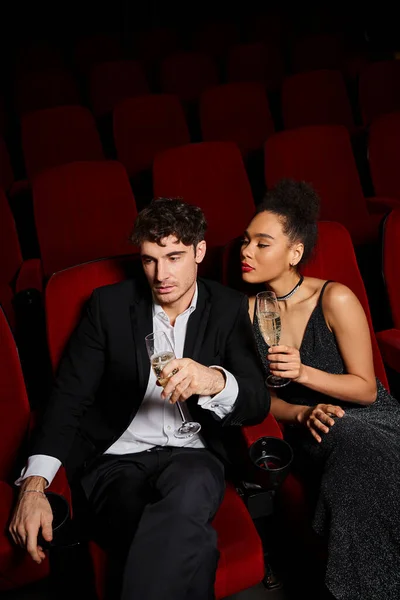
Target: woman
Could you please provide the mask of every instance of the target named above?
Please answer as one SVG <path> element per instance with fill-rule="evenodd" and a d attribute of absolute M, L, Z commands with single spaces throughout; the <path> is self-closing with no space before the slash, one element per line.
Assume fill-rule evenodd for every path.
<path fill-rule="evenodd" d="M 271 411 L 277 420 L 286 424 L 285 434 L 294 448 L 296 461 L 318 485 L 313 528 L 328 539 L 328 555 L 325 584 L 337 600 L 398 600 L 400 595 L 400 405 L 375 377 L 369 328 L 363 308 L 351 290 L 342 284 L 299 275 L 300 267 L 310 256 L 317 240 L 318 197 L 309 185 L 283 179 L 274 189 L 268 192 L 245 233 L 241 249 L 242 273 L 244 281 L 275 292 L 278 298 L 282 325 L 280 346 L 268 347 L 262 338 L 255 313 L 255 295 L 249 298 L 250 313 L 258 346 L 266 371 L 290 380 L 288 386 L 272 389 Z"/>

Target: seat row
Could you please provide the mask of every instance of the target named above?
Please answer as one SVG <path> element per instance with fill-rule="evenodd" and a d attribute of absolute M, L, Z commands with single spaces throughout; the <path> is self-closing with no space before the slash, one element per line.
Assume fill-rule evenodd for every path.
<path fill-rule="evenodd" d="M 32 188 L 34 224 L 40 247 L 40 258 L 23 260 L 18 233 L 5 193 L 0 194 L 0 207 L 2 212 L 0 242 L 4 248 L 0 261 L 0 283 L 4 289 L 2 301 L 7 311 L 14 293 L 27 287 L 42 288 L 42 282 L 53 273 L 72 265 L 106 256 L 124 254 L 130 251 L 128 239 L 137 210 L 135 199 L 126 170 L 119 161 L 77 161 L 46 170 L 34 178 Z M 321 219 L 341 222 L 348 230 L 356 247 L 378 243 L 382 218 L 393 208 L 400 207 L 400 197 L 364 198 L 358 177 L 347 132 L 343 127 L 330 126 L 282 132 L 270 137 L 265 144 L 265 185 L 270 188 L 283 177 L 311 182 L 321 197 Z M 240 234 L 254 213 L 255 203 L 241 154 L 237 145 L 231 142 L 205 142 L 176 147 L 156 154 L 152 171 L 154 197 L 182 197 L 188 202 L 201 206 L 208 221 L 207 241 L 210 249 L 221 247 Z M 204 263 L 207 270 L 212 264 L 212 252 L 209 252 L 209 262 Z"/>
<path fill-rule="evenodd" d="M 261 43 L 231 48 L 224 78 L 220 76 L 217 64 L 211 56 L 201 52 L 171 54 L 162 61 L 159 68 L 159 84 L 155 87 L 147 75 L 143 64 L 135 60 L 111 61 L 95 64 L 82 82 L 69 71 L 55 67 L 26 73 L 15 81 L 13 93 L 10 102 L 18 117 L 27 112 L 69 104 L 87 105 L 98 119 L 111 112 L 115 105 L 123 99 L 152 92 L 161 92 L 177 95 L 183 103 L 197 101 L 204 90 L 220 84 L 247 81 L 259 82 L 265 86 L 266 91 L 280 92 L 282 96 L 281 109 L 285 128 L 302 125 L 321 124 L 321 117 L 325 122 L 343 124 L 352 130 L 361 122 L 365 127 L 377 116 L 400 108 L 400 60 L 383 60 L 366 63 L 360 70 L 357 97 L 349 96 L 346 79 L 340 69 L 317 69 L 290 75 L 285 73 L 275 47 L 268 47 Z M 6 127 L 7 115 L 3 105 L 2 128 Z"/>
<path fill-rule="evenodd" d="M 155 156 L 159 152 L 168 148 L 186 144 L 193 140 L 184 109 L 176 96 L 165 94 L 139 96 L 125 100 L 116 105 L 113 112 L 112 134 L 114 147 L 111 153 L 125 165 L 130 179 L 150 169 Z M 203 141 L 232 141 L 238 144 L 245 160 L 254 153 L 261 151 L 267 138 L 287 140 L 301 138 L 300 130 L 304 132 L 302 140 L 306 148 L 312 145 L 312 131 L 318 131 L 317 127 L 276 132 L 265 92 L 261 84 L 248 82 L 218 86 L 203 92 L 200 102 L 201 137 Z M 21 144 L 27 179 L 31 183 L 36 175 L 47 168 L 78 160 L 101 160 L 107 157 L 96 122 L 89 110 L 80 106 L 65 106 L 28 113 L 21 118 Z M 399 112 L 383 115 L 372 122 L 368 130 L 369 162 L 374 188 L 379 195 L 392 195 L 396 188 L 395 184 L 382 185 L 382 179 L 396 181 L 398 155 L 396 151 L 399 127 Z M 28 184 L 17 181 L 6 143 L 0 137 L 0 185 L 13 196 Z M 315 112 L 311 125 L 329 125 L 329 111 L 324 115 L 321 105 L 319 113 Z M 349 140 L 354 142 L 350 132 L 355 130 L 348 123 Z M 336 125 L 345 125 L 346 119 L 338 119 Z M 302 106 L 311 106 L 307 101 Z"/>
<path fill-rule="evenodd" d="M 127 265 L 133 260 L 132 256 L 100 260 L 72 267 L 54 274 L 47 283 L 45 304 L 48 342 L 53 370 L 55 371 L 64 347 L 78 319 L 84 304 L 94 288 L 120 281 L 126 277 Z M 228 485 L 224 500 L 213 524 L 217 531 L 220 556 L 215 586 L 216 598 L 220 599 L 260 582 L 264 575 L 264 561 L 262 544 L 245 505 L 232 485 Z M 4 532 L 12 504 L 12 480 L 14 466 L 23 441 L 28 435 L 29 409 L 23 379 L 14 341 L 0 309 L 1 359 L 0 363 L 1 377 L 6 392 L 0 395 L 0 423 L 3 448 L 0 469 L 1 502 L 0 521 Z M 325 279 L 331 279 L 348 285 L 358 297 L 366 313 L 371 332 L 375 373 L 387 388 L 388 382 L 372 326 L 368 302 L 350 236 L 342 225 L 332 222 L 320 222 L 318 245 L 313 259 L 306 269 L 305 274 Z M 311 528 L 308 512 L 308 502 L 303 482 L 291 473 L 284 482 L 277 498 L 286 516 L 283 523 L 281 534 L 287 545 L 302 525 Z M 35 570 L 12 546 L 3 532 L 0 537 L 0 587 L 2 591 L 39 579 L 48 573 L 48 561 Z M 94 567 L 97 598 L 103 600 L 107 586 L 109 559 L 106 553 L 93 542 L 90 549 Z M 282 437 L 282 431 L 271 415 L 262 424 L 243 428 L 244 448 L 248 447 L 263 435 Z M 238 258 L 234 251 L 234 245 L 228 243 L 223 252 L 222 281 L 229 285 L 238 265 Z M 387 221 L 385 228 L 385 245 L 398 244 L 400 228 L 400 211 L 393 211 Z M 62 470 L 54 489 L 69 496 Z"/>

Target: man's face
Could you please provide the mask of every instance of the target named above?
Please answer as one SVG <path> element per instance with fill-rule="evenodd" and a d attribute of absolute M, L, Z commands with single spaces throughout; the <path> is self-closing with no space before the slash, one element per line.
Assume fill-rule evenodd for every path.
<path fill-rule="evenodd" d="M 190 301 L 194 291 L 197 275 L 198 265 L 204 258 L 206 247 L 205 240 L 199 243 L 195 251 L 193 245 L 187 246 L 177 240 L 176 236 L 169 236 L 161 240 L 162 245 L 147 240 L 141 244 L 140 250 L 144 271 L 156 301 L 161 305 L 172 305 L 182 299 Z"/>

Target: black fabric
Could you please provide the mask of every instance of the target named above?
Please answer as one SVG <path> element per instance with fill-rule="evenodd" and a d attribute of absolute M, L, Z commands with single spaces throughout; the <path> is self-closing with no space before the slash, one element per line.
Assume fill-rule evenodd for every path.
<path fill-rule="evenodd" d="M 143 598 L 147 600 L 192 600 L 197 599 L 206 600 L 214 598 L 214 581 L 218 558 L 216 533 L 210 524 L 222 500 L 224 491 L 224 471 L 222 463 L 206 449 L 196 449 L 157 447 L 152 450 L 119 456 L 109 455 L 100 458 L 91 470 L 92 490 L 89 497 L 89 503 L 93 517 L 93 534 L 98 543 L 109 551 L 112 575 L 109 579 L 108 596 L 118 598 L 121 591 L 117 582 L 122 582 L 122 599 Z"/>

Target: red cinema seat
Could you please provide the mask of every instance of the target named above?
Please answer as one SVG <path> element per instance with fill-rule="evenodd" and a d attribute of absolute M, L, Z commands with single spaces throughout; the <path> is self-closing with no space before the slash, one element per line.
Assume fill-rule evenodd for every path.
<path fill-rule="evenodd" d="M 374 118 L 384 114 L 400 110 L 400 61 L 396 60 L 383 60 L 369 63 L 360 71 L 358 91 L 360 109 L 364 125 L 368 126 Z"/>
<path fill-rule="evenodd" d="M 117 34 L 98 33 L 91 35 L 86 35 L 81 37 L 75 41 L 73 51 L 73 59 L 79 73 L 84 77 L 88 74 L 95 64 L 110 61 L 120 60 L 124 58 L 124 53 L 122 44 Z"/>
<path fill-rule="evenodd" d="M 186 202 L 202 207 L 208 223 L 206 238 L 209 247 L 217 247 L 223 245 L 234 236 L 239 235 L 252 216 L 254 209 L 254 203 L 249 183 L 240 153 L 237 145 L 231 142 L 204 142 L 197 144 L 192 144 L 169 150 L 159 154 L 155 158 L 153 170 L 154 193 L 155 197 L 182 197 Z"/>
<path fill-rule="evenodd" d="M 382 248 L 382 267 L 387 299 L 389 305 L 392 324 L 392 328 L 377 332 L 377 339 L 385 362 L 395 373 L 400 373 L 400 268 L 399 264 L 400 242 L 400 209 L 394 209 L 389 213 L 384 222 Z"/>
<path fill-rule="evenodd" d="M 311 71 L 297 74 L 285 78 L 282 87 L 282 111 L 285 130 L 289 129 L 312 125 L 344 125 L 352 135 L 355 131 L 355 125 L 349 98 L 343 76 L 339 70 L 325 70 Z"/>
<path fill-rule="evenodd" d="M 178 146 L 189 143 L 190 139 L 184 112 L 177 96 L 164 94 L 154 94 L 129 99 L 122 102 L 115 107 L 113 114 L 113 124 L 114 138 L 118 160 L 123 163 L 130 177 L 134 177 L 142 172 L 151 168 L 156 154 L 161 151 Z"/>
<path fill-rule="evenodd" d="M 345 127 L 334 125 L 305 127 L 277 133 L 270 137 L 265 143 L 265 179 L 267 187 L 272 188 L 281 178 L 290 178 L 312 184 L 321 199 L 321 219 L 338 221 L 348 229 L 355 244 L 360 245 L 377 240 L 380 223 L 384 214 L 399 202 L 395 199 L 368 198 L 364 197 L 351 145 L 349 134 Z"/>
<path fill-rule="evenodd" d="M 80 106 L 64 106 L 25 114 L 21 120 L 22 148 L 28 180 L 32 181 L 35 175 L 46 169 L 75 161 L 96 160 L 103 160 L 104 156 L 101 142 L 94 118 L 88 109 Z"/>
<path fill-rule="evenodd" d="M 369 128 L 368 139 L 368 155 L 370 172 L 374 190 L 377 195 L 394 197 L 400 199 L 400 110 L 396 112 L 382 115 L 373 120 Z"/>
<path fill-rule="evenodd" d="M 123 61 L 112 61 L 96 64 L 91 71 L 89 79 L 89 93 L 92 110 L 95 117 L 100 118 L 110 113 L 118 103 L 128 98 L 148 94 L 149 88 L 144 71 L 139 61 L 131 60 L 125 60 Z"/>
<path fill-rule="evenodd" d="M 253 43 L 238 44 L 231 47 L 228 52 L 226 64 L 226 76 L 228 82 L 253 81 L 263 83 L 268 91 L 279 91 L 284 74 L 284 66 L 283 57 L 278 44 L 258 42 Z"/>
<path fill-rule="evenodd" d="M 266 140 L 274 131 L 274 126 L 264 85 L 257 82 L 239 82 L 221 85 L 204 91 L 200 99 L 200 116 L 203 141 L 232 141 L 238 145 L 245 158 L 249 153 L 262 149 Z"/>
<path fill-rule="evenodd" d="M 195 52 L 181 52 L 170 55 L 162 60 L 160 67 L 160 74 L 161 88 L 164 93 L 177 95 L 184 105 L 191 103 L 197 102 L 201 94 L 204 90 L 214 86 L 219 83 L 218 69 L 214 60 L 211 56 L 205 53 Z"/>
<path fill-rule="evenodd" d="M 317 33 L 315 34 L 300 36 L 294 39 L 291 46 L 290 55 L 290 60 L 292 72 L 296 73 L 324 69 L 341 69 L 344 62 L 344 45 L 342 39 L 337 35 L 329 33 Z"/>
<path fill-rule="evenodd" d="M 127 278 L 135 261 L 134 257 L 98 261 L 91 263 L 77 266 L 55 274 L 49 280 L 46 291 L 46 306 L 48 341 L 52 364 L 55 371 L 66 343 L 77 323 L 84 305 L 96 287 L 115 283 Z M 218 600 L 261 582 L 264 575 L 264 561 L 262 544 L 251 518 L 243 502 L 232 485 L 227 483 L 224 500 L 214 520 L 213 525 L 217 531 L 220 556 L 215 585 L 215 593 Z M 107 569 L 108 561 L 106 552 L 92 541 L 91 552 L 94 566 L 96 590 L 99 600 L 104 600 L 108 575 Z"/>
<path fill-rule="evenodd" d="M 17 79 L 15 93 L 15 106 L 19 115 L 29 112 L 61 106 L 68 105 L 79 105 L 82 103 L 78 86 L 71 72 L 60 68 L 52 68 L 40 71 L 31 71 L 21 74 Z"/>
<path fill-rule="evenodd" d="M 0 378 L 1 382 L 0 405 L 0 593 L 21 588 L 49 576 L 49 563 L 48 558 L 39 565 L 33 562 L 25 550 L 15 546 L 8 534 L 8 527 L 12 511 L 15 504 L 15 490 L 13 483 L 19 475 L 18 465 L 24 464 L 26 457 L 26 442 L 28 438 L 31 417 L 29 404 L 17 348 L 12 334 L 3 311 L 0 306 Z M 50 489 L 66 496 L 69 501 L 70 497 L 63 469 L 61 469 Z"/>
<path fill-rule="evenodd" d="M 137 212 L 135 201 L 124 166 L 116 161 L 83 161 L 60 166 L 41 173 L 34 180 L 32 185 L 34 214 L 44 276 L 49 277 L 52 273 L 73 265 L 107 256 L 114 256 L 129 253 L 132 248 L 129 238 Z"/>
<path fill-rule="evenodd" d="M 225 56 L 230 46 L 239 42 L 239 32 L 237 26 L 233 23 L 212 22 L 204 25 L 193 35 L 193 48 L 201 52 L 205 52 L 214 57 L 219 59 Z"/>

